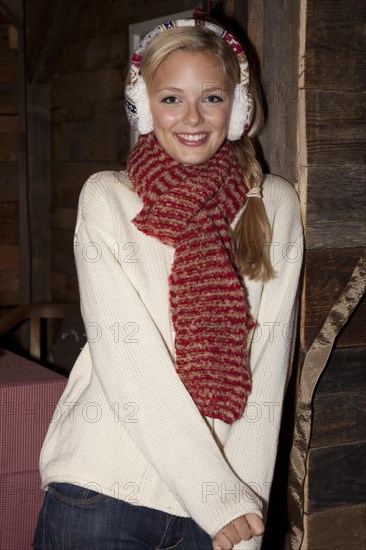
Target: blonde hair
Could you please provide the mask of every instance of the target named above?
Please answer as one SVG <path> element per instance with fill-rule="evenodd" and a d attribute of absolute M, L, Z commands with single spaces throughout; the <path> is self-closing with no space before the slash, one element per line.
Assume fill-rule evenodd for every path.
<path fill-rule="evenodd" d="M 161 62 L 171 53 L 178 50 L 195 53 L 202 52 L 212 56 L 222 67 L 229 81 L 234 86 L 240 79 L 239 66 L 236 54 L 226 42 L 212 31 L 198 27 L 180 27 L 159 34 L 146 48 L 142 57 L 140 69 L 148 90 L 149 90 L 156 71 Z M 247 204 L 235 227 L 232 237 L 237 257 L 240 273 L 250 279 L 266 281 L 275 275 L 270 262 L 269 251 L 271 232 L 262 200 L 254 197 L 249 199 Z M 243 174 L 244 179 L 248 187 L 260 187 L 263 179 L 263 173 L 260 165 L 257 160 L 251 138 L 260 130 L 263 122 L 263 111 L 259 86 L 251 72 L 249 87 L 254 99 L 255 107 L 254 117 L 248 134 L 232 144 Z"/>

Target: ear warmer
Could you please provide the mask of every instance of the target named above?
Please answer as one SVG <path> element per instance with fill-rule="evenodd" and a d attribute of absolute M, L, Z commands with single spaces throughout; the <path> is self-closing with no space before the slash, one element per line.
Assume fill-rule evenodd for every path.
<path fill-rule="evenodd" d="M 153 130 L 153 122 L 149 104 L 149 100 L 146 85 L 140 73 L 140 65 L 143 54 L 149 43 L 162 32 L 168 31 L 177 27 L 190 27 L 199 26 L 210 30 L 227 42 L 237 56 L 240 69 L 240 83 L 236 84 L 228 135 L 228 140 L 235 141 L 248 132 L 253 117 L 254 107 L 254 102 L 249 90 L 249 66 L 243 48 L 234 36 L 222 27 L 218 25 L 204 20 L 192 19 L 184 19 L 165 22 L 147 34 L 138 45 L 132 57 L 130 65 L 130 82 L 125 89 L 125 106 L 128 119 L 131 126 L 141 134 L 147 134 Z"/>

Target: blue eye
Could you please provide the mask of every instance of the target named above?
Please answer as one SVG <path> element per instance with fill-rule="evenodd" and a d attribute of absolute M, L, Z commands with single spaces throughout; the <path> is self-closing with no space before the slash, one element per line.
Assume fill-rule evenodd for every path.
<path fill-rule="evenodd" d="M 206 101 L 210 103 L 216 103 L 221 102 L 223 101 L 222 97 L 213 95 L 211 96 L 206 97 Z"/>
<path fill-rule="evenodd" d="M 162 99 L 162 101 L 163 103 L 172 104 L 176 103 L 177 99 L 175 96 L 169 96 L 167 97 Z"/>

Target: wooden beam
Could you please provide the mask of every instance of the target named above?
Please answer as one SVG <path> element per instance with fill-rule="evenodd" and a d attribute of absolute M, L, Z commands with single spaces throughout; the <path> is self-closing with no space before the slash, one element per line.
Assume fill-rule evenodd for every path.
<path fill-rule="evenodd" d="M 27 134 L 27 108 L 26 85 L 24 76 L 25 72 L 25 38 L 24 27 L 19 31 L 18 82 L 18 97 L 19 103 L 18 107 L 19 117 L 19 182 L 20 240 L 19 239 L 20 252 L 19 256 L 20 266 L 19 304 L 26 304 L 31 302 L 31 240 L 29 228 L 28 178 Z M 23 328 L 21 337 L 23 346 L 28 348 L 28 336 L 26 330 Z"/>
<path fill-rule="evenodd" d="M 247 34 L 250 41 L 255 47 L 260 68 L 264 67 L 263 66 L 263 43 L 264 39 L 263 34 L 263 0 L 247 0 Z"/>
<path fill-rule="evenodd" d="M 263 55 L 262 80 L 267 107 L 267 119 L 265 127 L 260 139 L 268 169 L 272 173 L 282 176 L 296 184 L 298 177 L 297 169 L 298 155 L 296 139 L 297 127 L 299 44 L 299 31 L 301 6 L 299 2 L 265 2 L 263 4 Z"/>
<path fill-rule="evenodd" d="M 33 0 L 33 2 L 28 4 L 27 31 L 27 64 L 26 75 L 29 82 L 34 84 L 44 83 L 48 81 L 52 75 L 55 66 L 71 32 L 78 15 L 84 4 L 84 0 L 54 0 L 50 3 L 49 0 Z"/>
<path fill-rule="evenodd" d="M 19 29 L 23 26 L 23 0 L 0 0 L 0 9 L 3 9 L 11 22 L 14 25 Z"/>
<path fill-rule="evenodd" d="M 51 177 L 50 173 L 51 137 L 50 110 L 50 84 L 34 84 L 27 86 L 27 141 L 28 175 L 29 227 L 31 238 L 31 291 L 32 303 L 51 300 Z"/>
<path fill-rule="evenodd" d="M 20 220 L 20 291 L 19 302 L 23 304 L 51 300 L 51 231 L 50 214 L 51 210 L 50 159 L 50 99 L 49 84 L 31 85 L 25 79 L 26 68 L 27 36 L 24 26 L 19 33 L 19 131 L 20 138 L 19 157 L 19 198 Z M 22 345 L 28 349 L 28 345 L 24 337 Z"/>

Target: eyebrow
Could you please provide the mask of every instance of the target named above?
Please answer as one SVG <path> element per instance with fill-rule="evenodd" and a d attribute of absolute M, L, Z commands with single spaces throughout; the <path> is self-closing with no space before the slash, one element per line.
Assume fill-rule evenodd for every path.
<path fill-rule="evenodd" d="M 203 91 L 205 92 L 222 91 L 222 87 L 217 86 L 205 87 L 203 85 Z M 184 90 L 174 87 L 166 87 L 164 88 L 158 89 L 157 92 L 168 91 L 181 92 Z"/>
<path fill-rule="evenodd" d="M 218 91 L 222 91 L 223 88 L 220 86 L 218 86 L 214 85 L 216 86 L 204 87 L 203 91 L 208 92 Z"/>
<path fill-rule="evenodd" d="M 178 88 L 174 87 L 167 87 L 157 90 L 157 92 L 166 91 L 176 91 L 181 92 L 182 90 Z"/>

